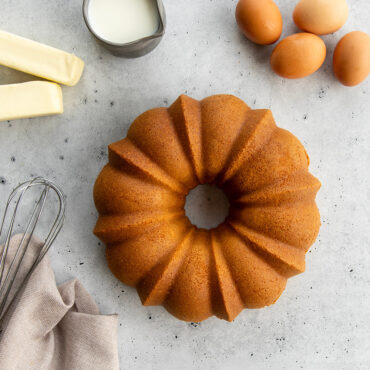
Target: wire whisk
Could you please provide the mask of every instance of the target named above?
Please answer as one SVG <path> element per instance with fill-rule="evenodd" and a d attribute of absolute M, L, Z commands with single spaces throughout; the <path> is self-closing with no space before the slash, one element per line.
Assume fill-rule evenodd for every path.
<path fill-rule="evenodd" d="M 7 202 L 0 228 L 0 245 L 4 245 L 2 251 L 0 248 L 0 329 L 2 328 L 5 318 L 22 290 L 31 276 L 50 248 L 60 231 L 63 225 L 65 216 L 65 197 L 62 191 L 57 185 L 50 181 L 41 177 L 37 177 L 32 180 L 21 184 L 12 191 Z M 46 237 L 41 240 L 43 243 L 31 263 L 20 276 L 20 269 L 34 233 L 43 214 L 46 214 L 46 219 L 48 223 Z M 16 227 L 23 231 L 19 238 L 19 242 L 13 246 L 10 252 L 10 241 Z M 47 213 L 52 208 L 49 204 L 56 205 L 51 216 Z M 53 197 L 54 199 L 56 194 L 56 201 L 52 202 L 50 193 L 54 193 Z M 31 196 L 31 207 L 28 206 L 27 201 Z M 20 218 L 25 219 L 22 227 Z M 48 207 L 45 206 L 49 200 Z"/>

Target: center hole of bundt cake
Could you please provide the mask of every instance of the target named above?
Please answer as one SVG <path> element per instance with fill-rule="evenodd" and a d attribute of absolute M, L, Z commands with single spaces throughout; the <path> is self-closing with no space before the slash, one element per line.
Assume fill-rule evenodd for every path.
<path fill-rule="evenodd" d="M 214 185 L 204 184 L 206 185 L 200 185 L 191 190 L 186 199 L 185 210 L 187 216 L 192 224 L 200 228 L 211 229 L 216 227 L 223 222 L 228 215 L 230 204 L 224 192 L 218 187 Z"/>

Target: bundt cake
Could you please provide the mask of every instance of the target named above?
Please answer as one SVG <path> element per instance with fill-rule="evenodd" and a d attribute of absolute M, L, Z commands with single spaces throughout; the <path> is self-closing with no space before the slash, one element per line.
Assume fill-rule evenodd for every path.
<path fill-rule="evenodd" d="M 136 287 L 143 305 L 163 305 L 173 316 L 186 321 L 201 321 L 213 315 L 231 321 L 245 308 L 258 308 L 273 304 L 283 292 L 288 278 L 305 270 L 305 254 L 316 238 L 320 227 L 320 216 L 314 199 L 321 183 L 308 172 L 309 159 L 303 146 L 291 133 L 276 126 L 271 111 L 266 109 L 252 110 L 242 100 L 230 95 L 215 95 L 200 101 L 182 95 L 168 108 L 156 108 L 143 113 L 132 123 L 126 138 L 109 146 L 109 160 L 96 181 L 94 189 L 94 200 L 100 216 L 93 232 L 107 245 L 106 254 L 109 267 L 115 276 L 124 283 Z M 214 230 L 199 229 L 190 223 L 184 212 L 185 199 L 191 189 L 203 183 L 217 184 L 230 200 L 230 212 L 225 221 Z"/>

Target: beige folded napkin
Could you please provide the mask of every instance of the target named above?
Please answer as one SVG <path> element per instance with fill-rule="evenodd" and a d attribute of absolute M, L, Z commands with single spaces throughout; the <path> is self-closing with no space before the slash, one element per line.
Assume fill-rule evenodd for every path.
<path fill-rule="evenodd" d="M 9 319 L 0 341 L 0 369 L 15 370 L 35 369 L 39 370 L 48 369 L 82 370 L 87 369 L 118 369 L 117 336 L 117 315 L 100 315 L 96 304 L 78 280 L 73 280 L 57 287 L 47 255 L 32 275 L 21 295 Z M 34 254 L 38 251 L 42 244 L 34 238 L 25 257 L 25 266 L 31 263 Z M 14 245 L 19 242 L 21 236 L 15 236 L 11 242 L 11 250 L 14 251 Z"/>

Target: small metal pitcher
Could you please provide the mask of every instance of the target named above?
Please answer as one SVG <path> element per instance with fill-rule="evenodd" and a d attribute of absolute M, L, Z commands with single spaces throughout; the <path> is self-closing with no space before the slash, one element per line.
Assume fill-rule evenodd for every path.
<path fill-rule="evenodd" d="M 90 23 L 88 11 L 90 0 L 83 0 L 83 14 L 85 22 L 90 32 L 98 43 L 108 50 L 114 55 L 127 58 L 133 58 L 140 57 L 152 51 L 161 41 L 165 32 L 166 20 L 166 15 L 162 0 L 152 0 L 156 2 L 159 18 L 159 26 L 157 32 L 152 35 L 127 43 L 117 43 L 111 42 L 100 37 L 94 30 Z"/>

